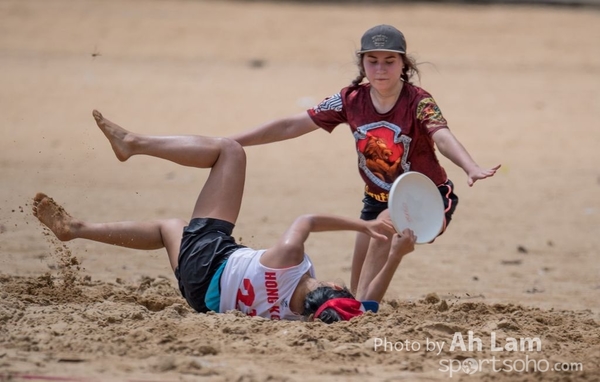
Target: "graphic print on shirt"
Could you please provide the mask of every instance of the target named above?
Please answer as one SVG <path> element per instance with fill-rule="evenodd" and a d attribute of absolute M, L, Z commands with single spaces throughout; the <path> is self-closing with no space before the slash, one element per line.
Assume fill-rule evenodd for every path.
<path fill-rule="evenodd" d="M 435 102 L 433 98 L 429 97 L 421 100 L 417 107 L 417 120 L 424 122 L 428 130 L 435 129 L 441 127 L 447 127 L 447 121 L 443 116 L 438 106 Z"/>
<path fill-rule="evenodd" d="M 256 310 L 251 308 L 254 302 L 255 298 L 255 294 L 254 287 L 250 279 L 244 277 L 243 282 L 243 289 L 239 288 L 237 292 L 237 307 L 241 312 L 245 313 L 250 316 L 256 316 Z"/>
<path fill-rule="evenodd" d="M 264 273 L 264 291 L 261 287 L 256 291 L 254 286 L 249 278 L 243 278 L 242 286 L 237 290 L 237 309 L 250 316 L 257 316 L 257 310 L 251 307 L 256 303 L 256 293 L 265 293 L 266 297 L 266 301 L 269 306 L 268 311 L 270 316 L 269 318 L 273 320 L 281 320 L 281 314 L 280 305 L 278 304 L 280 296 L 279 291 L 279 284 L 276 272 L 268 271 Z"/>
<path fill-rule="evenodd" d="M 402 173 L 410 170 L 410 164 L 407 160 L 410 143 L 412 139 L 408 136 L 403 135 L 400 127 L 386 121 L 381 121 L 358 127 L 354 133 L 359 161 L 358 167 L 371 182 L 383 190 L 389 191 L 395 179 Z"/>
<path fill-rule="evenodd" d="M 323 111 L 332 110 L 337 112 L 341 112 L 343 108 L 343 104 L 341 96 L 342 94 L 338 93 L 327 98 L 313 108 L 316 114 Z"/>

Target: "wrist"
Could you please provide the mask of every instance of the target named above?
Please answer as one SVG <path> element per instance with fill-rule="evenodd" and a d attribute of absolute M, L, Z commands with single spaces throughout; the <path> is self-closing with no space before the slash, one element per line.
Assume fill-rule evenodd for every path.
<path fill-rule="evenodd" d="M 475 163 L 474 162 L 462 167 L 464 168 L 463 169 L 467 175 L 470 175 L 477 172 L 479 168 L 479 166 Z"/>

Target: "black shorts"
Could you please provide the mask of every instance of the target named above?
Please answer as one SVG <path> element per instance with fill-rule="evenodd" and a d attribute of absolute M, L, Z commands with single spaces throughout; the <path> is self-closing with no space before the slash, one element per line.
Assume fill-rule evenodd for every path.
<path fill-rule="evenodd" d="M 205 297 L 210 283 L 219 266 L 225 262 L 234 251 L 245 246 L 237 244 L 231 234 L 235 224 L 221 220 L 209 218 L 193 218 L 188 226 L 184 228 L 178 262 L 178 266 L 175 270 L 175 275 L 178 281 L 180 291 L 190 306 L 198 312 L 204 313 L 209 310 L 206 306 Z"/>
<path fill-rule="evenodd" d="M 445 228 L 449 225 L 459 200 L 457 196 L 453 193 L 454 187 L 453 182 L 449 180 L 438 187 L 444 203 L 445 213 L 445 221 L 442 232 L 440 234 L 444 232 Z M 387 202 L 381 202 L 366 194 L 363 200 L 363 208 L 360 217 L 363 220 L 373 220 L 377 218 L 380 213 L 388 208 Z"/>

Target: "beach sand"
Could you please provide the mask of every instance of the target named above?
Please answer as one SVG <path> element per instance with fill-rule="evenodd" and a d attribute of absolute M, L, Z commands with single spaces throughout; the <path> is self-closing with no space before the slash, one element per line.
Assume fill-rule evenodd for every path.
<path fill-rule="evenodd" d="M 600 169 L 600 128 L 600 12 L 589 8 L 443 5 L 328 5 L 267 2 L 6 0 L 0 3 L 0 306 L 0 380 L 141 381 L 388 381 L 491 380 L 600 381 Z M 130 130 L 152 134 L 197 134 L 224 137 L 270 120 L 303 111 L 344 87 L 357 75 L 353 54 L 365 29 L 380 23 L 394 24 L 406 34 L 408 49 L 422 64 L 420 85 L 433 94 L 454 133 L 483 168 L 503 164 L 496 176 L 468 187 L 464 172 L 444 158 L 440 159 L 455 184 L 460 203 L 448 231 L 431 245 L 421 245 L 402 261 L 379 312 L 330 326 L 321 323 L 273 322 L 236 314 L 194 314 L 179 294 L 164 251 L 134 251 L 85 241 L 59 242 L 31 214 L 32 197 L 44 191 L 79 219 L 98 222 L 179 217 L 187 219 L 208 172 L 142 156 L 120 163 L 91 116 L 93 108 Z M 248 174 L 244 204 L 234 235 L 245 245 L 261 248 L 271 245 L 298 214 L 317 212 L 359 216 L 362 193 L 352 136 L 343 124 L 330 135 L 320 130 L 294 140 L 248 149 Z M 314 233 L 306 245 L 320 279 L 349 283 L 353 233 Z M 469 332 L 483 346 L 464 351 L 449 344 L 462 336 L 468 346 Z M 512 339 L 525 345 L 511 351 Z"/>

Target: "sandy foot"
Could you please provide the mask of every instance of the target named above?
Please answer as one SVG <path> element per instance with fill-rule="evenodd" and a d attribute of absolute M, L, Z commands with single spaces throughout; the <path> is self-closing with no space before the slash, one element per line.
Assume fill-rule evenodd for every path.
<path fill-rule="evenodd" d="M 68 241 L 74 238 L 74 227 L 77 223 L 73 217 L 50 197 L 43 193 L 37 193 L 33 202 L 33 213 L 39 220 L 43 224 L 51 230 L 60 241 Z"/>

